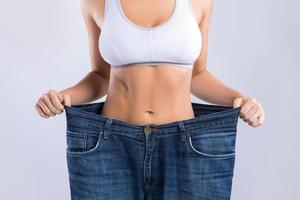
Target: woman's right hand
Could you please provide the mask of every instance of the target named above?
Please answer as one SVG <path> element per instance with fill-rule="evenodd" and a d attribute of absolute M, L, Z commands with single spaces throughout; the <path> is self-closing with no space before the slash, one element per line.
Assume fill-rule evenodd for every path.
<path fill-rule="evenodd" d="M 39 99 L 35 106 L 36 109 L 39 115 L 44 118 L 49 118 L 50 116 L 54 116 L 63 112 L 64 106 L 65 105 L 71 105 L 71 100 L 69 95 L 68 94 L 64 94 L 57 92 L 54 90 L 50 89 L 48 92 L 43 94 Z"/>

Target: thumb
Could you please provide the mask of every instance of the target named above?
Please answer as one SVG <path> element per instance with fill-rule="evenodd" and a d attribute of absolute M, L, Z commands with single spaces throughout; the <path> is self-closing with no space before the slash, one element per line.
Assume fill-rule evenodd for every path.
<path fill-rule="evenodd" d="M 70 95 L 66 94 L 63 94 L 64 105 L 70 106 L 71 104 L 71 100 Z"/>
<path fill-rule="evenodd" d="M 233 102 L 233 108 L 241 107 L 243 103 L 243 98 L 239 97 L 240 98 L 235 98 Z"/>
<path fill-rule="evenodd" d="M 57 92 L 57 97 L 59 98 L 60 102 L 61 102 L 65 101 L 63 100 L 64 98 L 62 93 Z"/>

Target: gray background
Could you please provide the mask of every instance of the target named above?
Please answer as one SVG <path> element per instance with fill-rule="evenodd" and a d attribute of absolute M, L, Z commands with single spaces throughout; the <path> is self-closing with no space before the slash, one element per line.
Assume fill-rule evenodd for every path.
<path fill-rule="evenodd" d="M 237 1 L 228 0 L 224 1 L 215 1 L 213 15 L 210 28 L 208 68 L 214 75 L 225 83 L 260 101 L 264 107 L 266 114 L 265 124 L 258 128 L 252 128 L 240 119 L 238 126 L 237 153 L 232 198 L 234 200 L 293 200 L 300 199 L 299 122 L 299 72 L 300 32 L 299 1 L 293 0 Z M 21 199 L 38 200 L 69 199 L 69 189 L 65 153 L 65 118 L 64 114 L 48 119 L 40 118 L 35 110 L 34 105 L 40 95 L 50 89 L 60 90 L 77 82 L 90 70 L 86 32 L 80 12 L 79 1 L 63 1 L 11 0 L 1 4 L 0 11 L 0 67 L 1 112 L 0 157 L 0 199 L 17 200 Z M 198 99 L 193 98 L 194 102 L 202 102 Z"/>

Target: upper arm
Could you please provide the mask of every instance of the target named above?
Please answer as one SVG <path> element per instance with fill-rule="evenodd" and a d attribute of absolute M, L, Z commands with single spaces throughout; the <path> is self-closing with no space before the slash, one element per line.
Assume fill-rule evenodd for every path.
<path fill-rule="evenodd" d="M 207 59 L 208 45 L 208 36 L 209 26 L 213 8 L 213 0 L 199 0 L 201 1 L 197 1 L 198 5 L 194 4 L 192 5 L 195 5 L 195 13 L 201 15 L 198 25 L 201 32 L 202 38 L 202 45 L 201 52 L 194 65 L 193 71 L 193 75 L 199 73 L 204 70 L 206 70 Z M 196 10 L 196 7 L 200 8 Z"/>
<path fill-rule="evenodd" d="M 103 8 L 104 4 L 104 0 L 100 1 L 92 0 L 80 0 L 80 4 L 81 12 L 87 32 L 88 39 L 89 53 L 90 60 L 91 66 L 91 70 L 101 74 L 102 75 L 106 78 L 109 79 L 109 73 L 110 67 L 108 63 L 104 61 L 104 60 L 101 55 L 99 49 L 99 39 L 101 32 L 101 30 L 94 19 L 95 19 L 93 12 L 95 11 L 104 10 Z M 98 8 L 102 6 L 102 9 Z"/>

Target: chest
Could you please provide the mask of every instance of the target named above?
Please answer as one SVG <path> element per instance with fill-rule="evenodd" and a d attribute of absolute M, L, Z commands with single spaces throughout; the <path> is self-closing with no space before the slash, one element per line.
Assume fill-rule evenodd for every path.
<path fill-rule="evenodd" d="M 120 0 L 111 0 L 105 9 L 104 19 L 99 40 L 99 47 L 101 55 L 106 61 L 112 65 L 119 65 L 143 63 L 171 63 L 191 66 L 197 57 L 199 56 L 202 45 L 202 37 L 196 21 L 186 0 L 176 0 L 172 13 L 169 17 L 159 24 L 149 27 L 141 26 L 131 20 L 125 13 Z"/>

